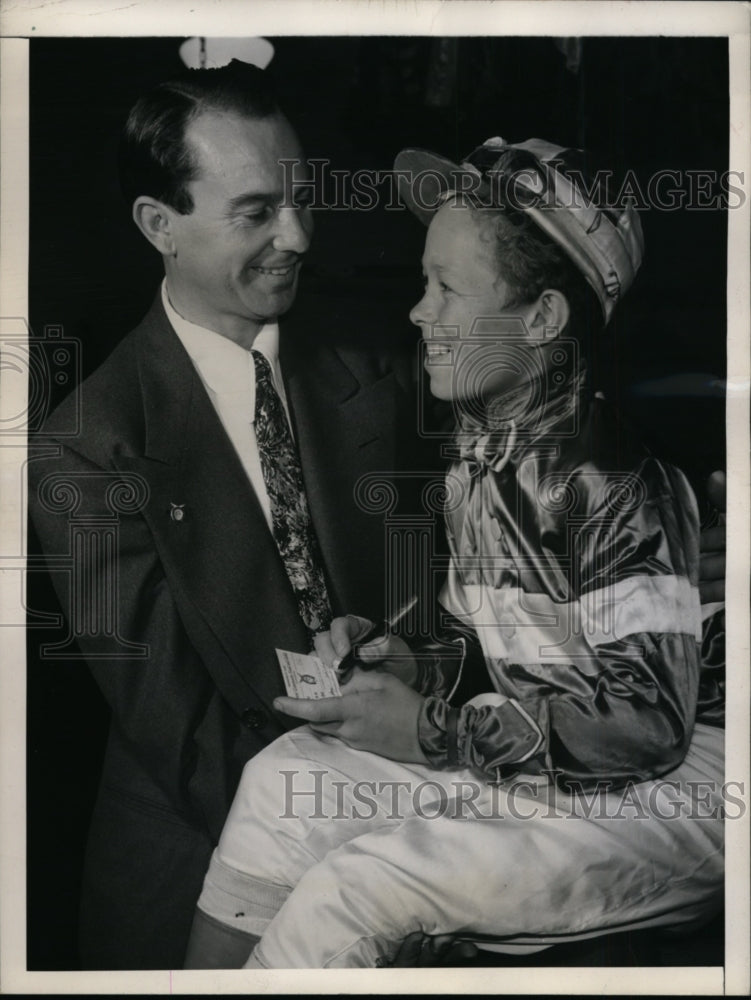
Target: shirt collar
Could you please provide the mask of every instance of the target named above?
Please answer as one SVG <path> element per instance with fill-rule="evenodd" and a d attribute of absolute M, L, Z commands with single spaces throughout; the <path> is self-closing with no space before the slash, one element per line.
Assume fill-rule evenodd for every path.
<path fill-rule="evenodd" d="M 162 300 L 167 317 L 206 385 L 216 394 L 225 395 L 236 392 L 254 396 L 255 379 L 252 359 L 248 350 L 219 333 L 188 321 L 177 312 L 170 301 L 165 277 L 161 287 Z M 265 355 L 274 373 L 278 365 L 279 341 L 279 325 L 275 322 L 264 324 L 253 342 L 253 350 L 257 350 Z"/>

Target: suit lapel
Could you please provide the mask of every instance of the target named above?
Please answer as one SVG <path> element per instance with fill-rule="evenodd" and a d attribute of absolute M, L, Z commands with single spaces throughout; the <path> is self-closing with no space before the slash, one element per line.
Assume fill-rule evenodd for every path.
<path fill-rule="evenodd" d="M 365 512 L 355 500 L 355 485 L 364 474 L 382 471 L 388 475 L 394 468 L 395 381 L 392 374 L 371 376 L 369 382 L 359 381 L 337 351 L 319 343 L 313 348 L 300 347 L 300 341 L 282 334 L 280 355 L 295 436 L 298 444 L 311 514 L 323 555 L 331 599 L 336 613 L 352 612 L 371 613 L 380 608 L 383 591 L 382 579 L 385 545 L 382 524 L 372 513 Z"/>
<path fill-rule="evenodd" d="M 254 491 L 185 350 L 169 324 L 159 302 L 146 320 L 138 345 L 139 375 L 143 398 L 146 435 L 145 455 L 120 459 L 121 467 L 140 472 L 149 486 L 149 497 L 144 511 L 188 631 L 200 650 L 200 640 L 193 616 L 201 617 L 218 641 L 223 655 L 207 657 L 218 685 L 233 706 L 241 712 L 248 704 L 251 690 L 267 705 L 283 690 L 274 652 L 275 647 L 307 651 L 306 637 L 284 569 Z"/>
<path fill-rule="evenodd" d="M 145 431 L 144 455 L 120 455 L 118 467 L 141 473 L 149 488 L 144 512 L 185 625 L 224 696 L 240 712 L 254 695 L 268 706 L 283 689 L 274 648 L 307 651 L 307 637 L 280 557 L 253 489 L 186 351 L 172 329 L 158 299 L 137 334 L 137 352 Z M 353 493 L 360 476 L 378 471 L 391 472 L 394 464 L 395 380 L 391 374 L 371 373 L 360 379 L 336 351 L 309 337 L 303 343 L 282 333 L 281 362 L 311 513 L 321 547 L 334 611 L 378 614 L 382 605 L 385 542 L 381 520 L 357 506 Z M 198 622 L 206 625 L 216 641 L 207 646 Z"/>

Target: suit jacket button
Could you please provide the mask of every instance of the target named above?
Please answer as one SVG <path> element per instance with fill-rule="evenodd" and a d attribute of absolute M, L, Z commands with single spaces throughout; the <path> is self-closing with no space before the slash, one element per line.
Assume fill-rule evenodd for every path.
<path fill-rule="evenodd" d="M 249 708 L 244 711 L 241 716 L 241 720 L 244 726 L 251 730 L 256 730 L 261 728 L 267 723 L 268 719 L 267 713 L 261 709 L 257 709 Z"/>

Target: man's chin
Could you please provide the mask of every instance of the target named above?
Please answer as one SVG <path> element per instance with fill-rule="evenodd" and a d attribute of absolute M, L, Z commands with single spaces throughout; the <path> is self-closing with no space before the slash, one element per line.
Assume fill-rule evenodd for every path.
<path fill-rule="evenodd" d="M 248 314 L 258 321 L 265 323 L 273 322 L 279 317 L 285 314 L 294 304 L 297 292 L 296 279 L 288 288 L 284 288 L 264 297 L 263 301 L 259 301 L 257 298 L 252 301 L 246 297 L 245 301 L 247 306 Z"/>
<path fill-rule="evenodd" d="M 447 402 L 454 400 L 456 393 L 451 376 L 437 375 L 430 373 L 429 382 L 429 386 L 431 394 L 436 399 Z"/>

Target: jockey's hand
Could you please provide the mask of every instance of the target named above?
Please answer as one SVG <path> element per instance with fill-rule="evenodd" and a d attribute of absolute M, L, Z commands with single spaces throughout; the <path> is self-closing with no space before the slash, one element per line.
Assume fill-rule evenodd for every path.
<path fill-rule="evenodd" d="M 458 939 L 450 935 L 429 936 L 416 931 L 403 941 L 393 961 L 379 961 L 379 967 L 425 967 L 463 965 L 477 958 L 478 950 L 471 942 Z"/>
<path fill-rule="evenodd" d="M 379 671 L 364 671 L 356 667 L 341 696 L 318 699 L 303 699 L 279 697 L 274 700 L 274 707 L 288 715 L 306 720 L 314 731 L 335 736 L 351 747 L 372 752 L 397 761 L 427 764 L 418 739 L 418 718 L 424 698 L 390 673 Z"/>
<path fill-rule="evenodd" d="M 343 657 L 356 647 L 357 657 L 364 669 L 372 669 L 383 670 L 397 677 L 410 687 L 415 685 L 418 673 L 415 659 L 407 643 L 398 637 L 393 635 L 377 638 L 360 646 L 357 641 L 371 629 L 372 623 L 368 619 L 352 615 L 333 619 L 330 631 L 318 634 L 315 638 L 315 650 L 320 659 L 328 665 L 336 667 Z M 349 680 L 344 680 L 342 684 L 347 684 Z"/>

